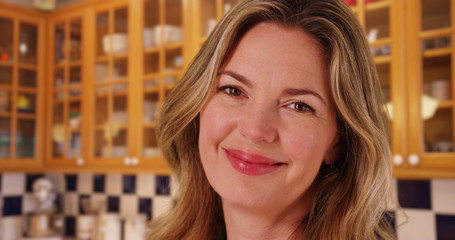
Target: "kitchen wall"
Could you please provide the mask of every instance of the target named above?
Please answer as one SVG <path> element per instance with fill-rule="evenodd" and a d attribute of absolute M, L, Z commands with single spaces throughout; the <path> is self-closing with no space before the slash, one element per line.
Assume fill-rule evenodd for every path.
<path fill-rule="evenodd" d="M 150 219 L 160 214 L 172 205 L 177 187 L 172 177 L 149 174 L 128 175 L 114 174 L 81 174 L 73 175 L 53 173 L 55 174 L 34 175 L 19 173 L 0 174 L 0 206 L 3 206 L 1 212 L 3 219 L 0 225 L 0 236 L 4 235 L 6 231 L 14 231 L 19 234 L 24 214 L 32 211 L 33 207 L 32 184 L 35 179 L 43 176 L 52 180 L 59 194 L 57 200 L 58 210 L 62 213 L 65 225 L 64 235 L 68 237 L 74 237 L 76 233 L 76 223 L 78 217 L 85 214 L 81 204 L 82 199 L 88 199 L 95 206 L 100 206 L 105 203 L 105 210 L 110 213 L 118 213 L 123 219 L 141 214 L 145 214 Z M 394 191 L 404 211 L 408 216 L 408 222 L 397 230 L 398 240 L 455 240 L 455 179 L 434 179 L 432 180 L 394 180 Z M 396 219 L 392 220 L 395 224 L 403 222 L 405 218 L 396 209 L 391 209 L 391 213 L 396 213 Z M 12 225 L 20 226 L 12 229 Z"/>

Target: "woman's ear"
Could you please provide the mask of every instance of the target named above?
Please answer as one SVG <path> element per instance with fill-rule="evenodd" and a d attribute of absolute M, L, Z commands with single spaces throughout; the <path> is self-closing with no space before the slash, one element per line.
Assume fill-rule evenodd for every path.
<path fill-rule="evenodd" d="M 334 164 L 337 159 L 339 159 L 344 152 L 345 150 L 342 141 L 340 141 L 340 137 L 339 134 L 337 134 L 328 150 L 325 155 L 323 161 L 325 164 L 330 166 Z"/>

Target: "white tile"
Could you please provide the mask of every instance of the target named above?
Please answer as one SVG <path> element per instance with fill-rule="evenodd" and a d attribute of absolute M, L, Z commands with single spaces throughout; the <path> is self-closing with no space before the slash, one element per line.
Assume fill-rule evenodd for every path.
<path fill-rule="evenodd" d="M 74 216 L 78 214 L 79 212 L 79 197 L 77 193 L 66 193 L 64 196 L 63 207 L 63 211 L 64 215 Z"/>
<path fill-rule="evenodd" d="M 6 174 L 2 174 L 2 195 L 5 196 L 23 195 L 25 192 L 26 185 L 25 187 L 26 179 L 25 174 L 13 173 L 4 173 Z"/>
<path fill-rule="evenodd" d="M 0 239 L 9 240 L 21 239 L 22 235 L 23 224 L 23 220 L 22 216 L 7 216 L 9 217 L 4 217 L 1 219 L 0 226 Z"/>
<path fill-rule="evenodd" d="M 123 217 L 133 217 L 137 215 L 139 211 L 138 201 L 138 197 L 134 195 L 124 195 L 120 197 L 120 215 Z"/>
<path fill-rule="evenodd" d="M 105 190 L 107 195 L 120 195 L 122 192 L 122 175 L 120 174 L 107 174 L 106 176 L 105 185 L 106 183 L 106 188 Z"/>
<path fill-rule="evenodd" d="M 136 180 L 137 185 L 136 190 L 137 195 L 143 197 L 151 197 L 155 196 L 155 175 L 153 174 L 138 174 Z"/>
<path fill-rule="evenodd" d="M 436 213 L 443 214 L 450 214 L 455 215 L 455 179 L 435 179 L 431 181 L 432 197 L 432 208 Z"/>
<path fill-rule="evenodd" d="M 96 213 L 105 212 L 106 212 L 107 208 L 107 195 L 105 194 L 93 194 L 92 193 L 90 202 L 92 210 L 96 212 Z"/>
<path fill-rule="evenodd" d="M 34 212 L 37 210 L 38 205 L 37 205 L 38 203 L 34 195 L 29 193 L 28 194 L 24 194 L 22 200 L 22 213 L 25 214 L 29 213 Z"/>
<path fill-rule="evenodd" d="M 399 240 L 406 240 L 410 239 L 415 240 L 436 240 L 435 219 L 435 215 L 432 211 L 426 210 L 404 209 L 408 217 L 408 222 L 401 226 L 397 230 L 397 235 Z M 399 215 L 397 217 L 398 223 L 403 222 L 403 217 Z"/>
<path fill-rule="evenodd" d="M 55 191 L 59 193 L 64 193 L 65 191 L 65 185 L 64 187 L 65 180 L 63 174 L 57 173 L 47 173 L 43 176 L 46 178 L 50 180 L 51 180 L 52 183 Z"/>
<path fill-rule="evenodd" d="M 153 214 L 152 218 L 154 218 L 166 212 L 173 206 L 172 199 L 171 197 L 167 196 L 157 196 L 153 198 L 152 203 L 152 214 Z"/>
<path fill-rule="evenodd" d="M 89 194 L 93 193 L 93 174 L 89 173 L 84 173 L 82 174 L 78 174 L 77 181 L 77 192 L 80 194 Z"/>

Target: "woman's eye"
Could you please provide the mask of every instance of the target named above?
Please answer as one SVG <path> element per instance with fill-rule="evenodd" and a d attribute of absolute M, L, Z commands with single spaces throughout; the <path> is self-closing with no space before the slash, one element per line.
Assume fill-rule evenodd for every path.
<path fill-rule="evenodd" d="M 225 86 L 227 87 L 222 87 L 221 90 L 223 90 L 226 94 L 237 97 L 242 95 L 243 94 L 242 91 L 237 88 L 229 86 Z"/>
<path fill-rule="evenodd" d="M 291 104 L 290 103 L 289 107 L 294 110 L 300 112 L 314 112 L 314 109 L 308 105 L 302 102 L 296 102 Z"/>

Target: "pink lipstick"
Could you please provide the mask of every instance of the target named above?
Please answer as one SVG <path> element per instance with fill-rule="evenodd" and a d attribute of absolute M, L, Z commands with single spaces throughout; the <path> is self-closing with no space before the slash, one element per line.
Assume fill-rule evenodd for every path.
<path fill-rule="evenodd" d="M 235 169 L 239 172 L 248 175 L 253 176 L 257 176 L 265 174 L 270 173 L 286 165 L 286 164 L 281 162 L 258 155 L 251 154 L 238 150 L 228 149 L 224 149 L 230 164 Z"/>

